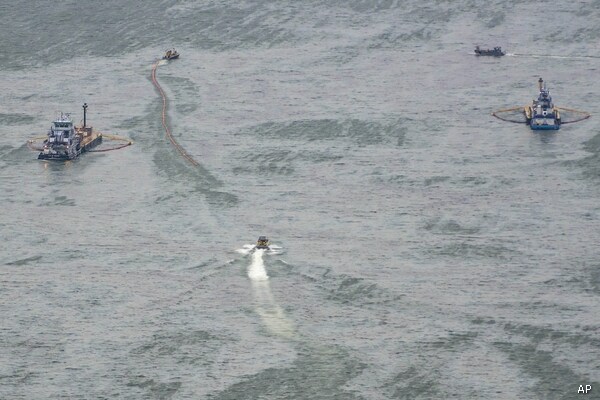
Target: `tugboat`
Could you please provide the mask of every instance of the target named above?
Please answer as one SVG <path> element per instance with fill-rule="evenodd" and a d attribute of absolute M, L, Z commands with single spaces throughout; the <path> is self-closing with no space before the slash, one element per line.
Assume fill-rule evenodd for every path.
<path fill-rule="evenodd" d="M 87 102 L 83 104 L 84 113 L 84 123 L 82 127 L 75 127 L 69 113 L 60 113 L 59 117 L 53 122 L 47 134 L 47 138 L 44 142 L 43 150 L 38 154 L 38 159 L 45 160 L 72 160 L 78 157 L 82 152 L 92 148 L 102 142 L 102 133 L 97 133 L 92 131 L 92 127 L 86 127 L 86 116 Z"/>
<path fill-rule="evenodd" d="M 559 130 L 561 123 L 561 119 L 559 111 L 554 105 L 550 93 L 541 77 L 538 79 L 539 89 L 539 94 L 537 99 L 534 99 L 531 106 L 526 106 L 524 110 L 526 118 L 526 123 L 530 126 L 532 130 Z"/>
<path fill-rule="evenodd" d="M 480 46 L 477 45 L 474 51 L 475 55 L 480 56 L 492 56 L 497 57 L 504 56 L 506 53 L 502 51 L 501 47 L 495 47 L 492 49 L 480 49 Z"/>
<path fill-rule="evenodd" d="M 270 249 L 269 245 L 270 245 L 269 239 L 265 236 L 260 236 L 257 241 L 257 243 L 255 247 L 255 249 L 264 249 L 268 250 Z"/>
<path fill-rule="evenodd" d="M 177 59 L 178 58 L 180 54 L 173 48 L 174 49 L 168 49 L 162 59 L 167 60 Z"/>

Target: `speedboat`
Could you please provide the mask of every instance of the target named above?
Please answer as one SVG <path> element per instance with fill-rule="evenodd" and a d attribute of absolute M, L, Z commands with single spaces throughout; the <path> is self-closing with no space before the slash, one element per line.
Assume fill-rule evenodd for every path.
<path fill-rule="evenodd" d="M 268 250 L 270 249 L 269 244 L 270 246 L 270 242 L 269 239 L 265 236 L 260 236 L 257 241 L 255 248 L 256 249 L 264 249 Z"/>
<path fill-rule="evenodd" d="M 180 54 L 173 48 L 166 51 L 165 55 L 163 57 L 164 60 L 169 60 L 176 59 L 178 58 Z"/>
<path fill-rule="evenodd" d="M 503 56 L 506 54 L 502 51 L 501 47 L 495 47 L 492 49 L 482 49 L 478 46 L 477 45 L 474 51 L 475 55 L 480 56 L 493 56 L 498 57 Z"/>

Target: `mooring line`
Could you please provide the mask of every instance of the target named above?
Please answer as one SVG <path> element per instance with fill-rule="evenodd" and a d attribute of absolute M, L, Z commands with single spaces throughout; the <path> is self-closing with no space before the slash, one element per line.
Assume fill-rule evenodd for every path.
<path fill-rule="evenodd" d="M 106 148 L 102 149 L 91 149 L 85 151 L 87 152 L 93 153 L 96 152 L 107 152 L 117 150 L 133 145 L 133 141 L 131 139 L 115 135 L 107 134 L 101 134 L 103 139 L 108 139 L 114 141 L 119 141 L 124 143 L 115 147 Z M 35 151 L 43 151 L 43 142 L 41 146 L 36 146 L 37 143 L 43 141 L 47 139 L 47 135 L 46 135 L 33 138 L 27 141 L 27 145 L 30 150 Z"/>
<path fill-rule="evenodd" d="M 125 143 L 115 147 L 104 149 L 92 149 L 86 151 L 88 152 L 106 152 L 121 149 L 125 147 L 129 146 L 133 144 L 133 141 L 130 139 L 108 134 L 102 134 L 103 139 L 106 138 L 110 140 L 125 142 Z"/>
<path fill-rule="evenodd" d="M 582 116 L 574 120 L 561 122 L 563 123 L 561 124 L 566 124 L 578 122 L 585 120 L 591 117 L 591 114 L 585 111 L 577 110 L 568 108 L 560 107 L 555 107 L 558 109 L 562 111 L 564 111 L 576 113 L 582 115 Z"/>
<path fill-rule="evenodd" d="M 162 98 L 163 105 L 162 106 L 162 125 L 165 131 L 168 138 L 172 144 L 181 155 L 189 162 L 194 166 L 198 166 L 200 164 L 192 158 L 175 139 L 172 134 L 170 129 L 167 123 L 167 99 L 165 93 L 160 85 L 157 80 L 156 75 L 160 60 L 153 65 L 151 76 L 152 81 L 155 86 L 159 92 Z"/>
<path fill-rule="evenodd" d="M 496 113 L 500 113 L 513 111 L 516 111 L 521 109 L 524 107 L 516 107 L 512 108 L 495 111 L 491 115 L 503 121 L 515 123 L 526 123 L 526 121 L 520 121 L 508 118 L 501 117 L 501 116 Z"/>

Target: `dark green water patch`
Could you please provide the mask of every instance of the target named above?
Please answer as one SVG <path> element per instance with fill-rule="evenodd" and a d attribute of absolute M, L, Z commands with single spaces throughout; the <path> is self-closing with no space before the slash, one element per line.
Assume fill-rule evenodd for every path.
<path fill-rule="evenodd" d="M 431 369 L 418 369 L 417 367 L 411 366 L 396 375 L 387 387 L 388 391 L 392 388 L 391 397 L 394 399 L 409 400 L 442 398 L 443 391 Z"/>
<path fill-rule="evenodd" d="M 530 344 L 525 345 L 512 343 L 499 342 L 494 345 L 500 350 L 506 354 L 510 361 L 515 363 L 521 367 L 523 372 L 535 378 L 536 380 L 534 392 L 537 398 L 541 398 L 551 400 L 577 398 L 577 393 L 578 385 L 583 384 L 590 384 L 594 387 L 600 387 L 600 382 L 592 382 L 586 377 L 578 374 L 569 368 L 554 361 L 552 354 L 550 352 L 538 349 L 536 345 Z"/>
<path fill-rule="evenodd" d="M 571 285 L 576 287 L 578 291 L 581 290 L 589 293 L 600 294 L 600 264 L 595 262 L 587 263 L 583 262 L 577 270 L 577 272 L 572 273 L 568 279 L 551 279 L 544 282 L 546 284 L 558 287 L 569 286 Z"/>
<path fill-rule="evenodd" d="M 164 85 L 160 86 L 165 86 L 174 91 L 192 96 L 197 96 L 199 91 L 198 87 L 192 80 L 188 78 L 169 75 L 160 76 L 160 67 L 157 73 L 157 78 L 164 82 Z M 169 68 L 166 66 L 162 68 Z M 177 95 L 176 98 L 180 98 Z"/>
<path fill-rule="evenodd" d="M 542 327 L 530 325 L 518 325 L 509 323 L 504 325 L 504 329 L 512 334 L 524 336 L 531 340 L 536 345 L 546 340 L 553 342 L 564 342 L 576 347 L 584 345 L 588 345 L 595 348 L 600 348 L 600 338 L 598 338 L 579 333 L 568 332 L 555 330 L 547 327 Z"/>
<path fill-rule="evenodd" d="M 590 156 L 574 161 L 565 161 L 563 165 L 569 166 L 573 165 L 581 169 L 583 174 L 587 178 L 596 179 L 600 179 L 600 134 L 598 134 L 582 144 L 585 151 L 592 153 Z"/>
<path fill-rule="evenodd" d="M 1 161 L 6 163 L 14 167 L 15 163 L 31 162 L 35 162 L 40 151 L 32 151 L 27 145 L 24 138 L 23 144 L 18 147 L 14 147 L 7 145 L 0 147 L 0 157 Z"/>
<path fill-rule="evenodd" d="M 218 190 L 223 184 L 216 178 L 201 164 L 193 166 L 179 154 L 176 149 L 167 147 L 171 143 L 164 143 L 164 146 L 156 150 L 154 154 L 154 162 L 161 172 L 167 176 L 170 181 L 177 181 L 184 189 L 178 193 L 181 196 L 187 196 L 194 193 L 198 193 L 204 196 L 209 204 L 221 208 L 235 206 L 239 200 L 234 194 Z"/>
<path fill-rule="evenodd" d="M 450 235 L 457 234 L 472 235 L 477 233 L 481 230 L 477 227 L 473 227 L 463 226 L 456 221 L 452 219 L 446 220 L 439 217 L 438 218 L 434 218 L 427 221 L 424 228 L 429 231 L 438 234 Z"/>
<path fill-rule="evenodd" d="M 536 379 L 535 391 L 540 398 L 549 399 L 555 399 L 576 398 L 578 384 L 590 384 L 594 387 L 600 387 L 600 382 L 592 382 L 589 376 L 585 376 L 556 361 L 552 352 L 547 350 L 548 346 L 561 347 L 566 344 L 572 347 L 574 351 L 567 353 L 574 363 L 581 363 L 576 357 L 584 355 L 591 349 L 600 349 L 600 340 L 597 336 L 597 326 L 578 326 L 581 332 L 565 331 L 560 331 L 548 327 L 520 324 L 506 323 L 503 329 L 513 337 L 522 337 L 527 339 L 530 343 L 520 343 L 498 342 L 494 345 L 506 354 L 510 360 L 522 367 L 522 371 Z M 596 363 L 588 366 L 589 371 L 597 370 L 600 364 Z M 539 347 L 544 343 L 544 348 Z"/>
<path fill-rule="evenodd" d="M 284 123 L 278 122 L 271 122 L 258 125 L 239 133 L 259 137 L 263 140 L 267 138 L 290 140 L 299 140 L 305 142 L 336 140 L 341 138 L 348 139 L 361 146 L 374 145 L 391 142 L 395 144 L 402 143 L 406 132 L 399 121 L 388 123 L 381 123 L 356 119 L 341 120 L 329 119 L 322 119 L 318 120 L 298 120 Z"/>
<path fill-rule="evenodd" d="M 14 147 L 13 147 L 9 145 L 1 145 L 0 148 L 0 154 L 2 157 L 6 154 L 14 150 Z"/>
<path fill-rule="evenodd" d="M 176 111 L 179 113 L 184 115 L 193 113 L 194 112 L 198 109 L 198 104 L 196 103 L 190 103 L 180 104 L 178 103 L 175 107 Z"/>
<path fill-rule="evenodd" d="M 29 124 L 35 121 L 35 118 L 31 116 L 26 114 L 16 113 L 0 113 L 0 125 L 20 125 Z"/>
<path fill-rule="evenodd" d="M 352 379 L 356 377 L 367 367 L 349 355 L 345 350 L 338 346 L 302 345 L 298 350 L 298 356 L 291 367 L 283 368 L 270 368 L 245 378 L 242 382 L 237 383 L 220 392 L 209 396 L 210 400 L 246 400 L 267 399 L 271 400 L 310 399 L 355 400 L 364 399 L 354 393 L 343 388 Z"/>
<path fill-rule="evenodd" d="M 151 359 L 153 363 L 159 362 L 161 358 L 175 359 L 179 363 L 208 365 L 212 362 L 210 357 L 206 356 L 220 346 L 219 344 L 224 339 L 215 336 L 205 331 L 197 330 L 196 331 L 174 332 L 155 334 L 147 343 L 133 349 L 130 353 L 132 357 L 138 357 Z"/>
<path fill-rule="evenodd" d="M 515 251 L 501 245 L 491 245 L 470 243 L 466 241 L 452 243 L 439 247 L 434 247 L 431 251 L 436 254 L 445 256 L 458 257 L 465 259 L 474 258 L 482 258 L 480 257 L 497 259 L 499 258 L 504 259 L 508 258 Z"/>
<path fill-rule="evenodd" d="M 172 95 L 167 96 L 171 99 L 169 104 L 174 106 L 176 111 L 181 114 L 190 114 L 197 110 L 199 101 L 199 90 L 196 84 L 191 80 L 187 78 L 171 76 L 170 74 L 163 77 L 159 73 L 158 78 L 159 82 L 162 82 L 162 87 L 171 91 Z M 186 98 L 190 98 L 195 99 L 195 102 L 187 103 L 182 103 L 177 100 Z"/>
<path fill-rule="evenodd" d="M 109 133 L 119 135 L 126 135 L 131 138 L 136 140 L 140 139 L 142 140 L 146 139 L 146 140 L 150 139 L 148 134 L 144 134 L 145 131 L 152 131 L 160 126 L 155 122 L 153 125 L 149 126 L 147 118 L 142 117 L 131 117 L 122 121 L 114 127 L 119 131 L 117 132 L 106 132 Z"/>
<path fill-rule="evenodd" d="M 600 134 L 598 134 L 593 137 L 584 143 L 584 150 L 595 154 L 599 154 L 600 152 Z"/>
<path fill-rule="evenodd" d="M 74 199 L 71 199 L 66 196 L 56 196 L 53 198 L 55 199 L 42 201 L 39 205 L 42 206 L 75 206 L 76 204 Z"/>
<path fill-rule="evenodd" d="M 326 292 L 327 299 L 331 300 L 344 304 L 356 306 L 364 306 L 388 304 L 401 300 L 404 296 L 394 294 L 362 278 L 353 277 L 348 275 L 341 275 L 337 276 L 330 274 L 328 270 L 319 278 L 314 281 L 316 285 Z M 306 276 L 306 278 L 311 279 L 311 277 Z"/>
<path fill-rule="evenodd" d="M 488 8 L 484 7 L 485 8 L 479 8 L 479 12 L 477 14 L 478 20 L 484 23 L 485 27 L 489 29 L 494 28 L 502 24 L 505 20 L 506 16 L 504 12 L 500 11 L 490 12 Z"/>
<path fill-rule="evenodd" d="M 295 171 L 295 165 L 298 163 L 324 163 L 338 161 L 344 157 L 338 154 L 332 154 L 326 151 L 313 151 L 305 150 L 301 151 L 285 149 L 268 149 L 268 148 L 259 153 L 253 152 L 242 153 L 239 157 L 238 165 L 231 170 L 236 175 L 242 174 L 275 175 L 292 175 Z"/>
<path fill-rule="evenodd" d="M 150 398 L 157 399 L 171 399 L 181 387 L 181 382 L 177 381 L 173 382 L 157 382 L 152 379 L 145 379 L 141 376 L 140 378 L 134 379 L 127 383 L 127 386 L 132 387 L 137 387 L 146 391 Z"/>
<path fill-rule="evenodd" d="M 589 269 L 590 278 L 589 281 L 591 287 L 596 294 L 600 294 L 600 265 L 596 265 Z"/>
<path fill-rule="evenodd" d="M 26 265 L 32 262 L 38 261 L 38 260 L 42 259 L 43 256 L 39 255 L 40 256 L 34 256 L 9 262 L 8 262 L 4 265 L 8 265 L 19 266 Z"/>
<path fill-rule="evenodd" d="M 449 176 L 433 176 L 429 178 L 427 178 L 423 181 L 424 186 L 432 186 L 443 182 L 447 182 L 450 178 Z"/>
<path fill-rule="evenodd" d="M 172 0 L 156 2 L 133 0 L 125 7 L 113 0 L 105 2 L 91 3 L 70 2 L 62 4 L 38 3 L 34 4 L 24 3 L 18 7 L 4 7 L 3 14 L 6 32 L 12 32 L 0 42 L 0 53 L 12 55 L 3 59 L 2 64 L 4 69 L 19 69 L 32 65 L 43 67 L 65 60 L 65 49 L 77 49 L 76 54 L 104 57 L 118 57 L 152 46 L 164 47 L 166 43 L 177 43 L 186 44 L 193 48 L 222 50 L 249 47 L 267 47 L 300 40 L 286 22 L 296 18 L 294 8 L 274 9 L 259 1 L 240 4 L 211 3 L 183 4 Z M 68 26 L 77 26 L 76 30 L 63 29 Z M 23 43 L 27 43 L 27 51 L 23 51 Z"/>
<path fill-rule="evenodd" d="M 462 186 L 477 186 L 482 185 L 487 183 L 488 181 L 486 178 L 477 176 L 470 176 L 466 177 L 463 177 L 460 182 Z"/>
<path fill-rule="evenodd" d="M 204 196 L 209 204 L 219 208 L 235 206 L 239 201 L 236 195 L 224 191 L 216 190 L 224 184 L 219 180 L 202 164 L 200 156 L 189 155 L 199 164 L 193 165 L 181 155 L 168 139 L 160 122 L 160 118 L 156 118 L 161 115 L 162 105 L 158 101 L 148 107 L 148 114 L 146 119 L 140 122 L 149 125 L 147 132 L 154 132 L 144 139 L 140 139 L 140 144 L 148 150 L 151 148 L 156 149 L 153 154 L 153 160 L 160 172 L 167 176 L 169 180 L 179 183 L 186 190 L 178 193 L 179 195 L 186 196 L 193 193 L 198 193 Z M 130 123 L 136 123 L 138 120 L 131 120 Z M 150 123 L 143 121 L 155 121 Z"/>
<path fill-rule="evenodd" d="M 339 46 L 329 50 L 327 55 L 317 61 L 319 63 L 334 63 L 340 65 L 346 64 L 354 59 L 360 55 L 360 49 L 352 46 Z"/>

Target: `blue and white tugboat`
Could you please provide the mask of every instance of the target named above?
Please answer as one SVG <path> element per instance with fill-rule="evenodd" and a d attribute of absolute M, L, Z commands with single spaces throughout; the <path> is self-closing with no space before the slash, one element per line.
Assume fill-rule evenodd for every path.
<path fill-rule="evenodd" d="M 86 114 L 87 104 L 83 104 L 84 114 L 84 122 L 82 127 L 75 127 L 70 115 L 66 113 L 60 113 L 59 117 L 53 122 L 47 134 L 47 138 L 44 142 L 42 151 L 38 154 L 38 159 L 47 160 L 72 160 L 78 157 L 83 151 L 87 151 L 102 142 L 102 133 L 94 132 L 92 127 L 86 127 Z"/>
<path fill-rule="evenodd" d="M 554 105 L 550 93 L 545 84 L 542 78 L 539 78 L 539 94 L 537 99 L 534 99 L 531 106 L 526 106 L 525 109 L 526 123 L 530 126 L 532 130 L 559 130 L 561 123 L 561 119 L 559 111 Z"/>

